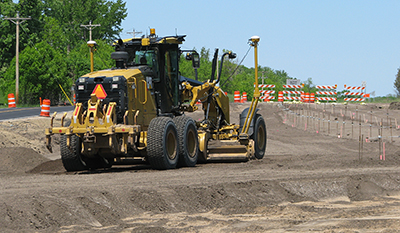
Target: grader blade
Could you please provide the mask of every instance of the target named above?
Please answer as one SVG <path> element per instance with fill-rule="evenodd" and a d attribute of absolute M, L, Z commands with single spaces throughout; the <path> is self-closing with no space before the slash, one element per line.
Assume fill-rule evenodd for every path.
<path fill-rule="evenodd" d="M 237 143 L 231 142 L 221 142 L 223 143 L 216 141 L 218 142 L 212 143 L 210 142 L 207 149 L 208 149 L 208 155 L 207 160 L 210 161 L 248 161 L 251 156 L 251 153 L 245 145 L 241 145 Z"/>

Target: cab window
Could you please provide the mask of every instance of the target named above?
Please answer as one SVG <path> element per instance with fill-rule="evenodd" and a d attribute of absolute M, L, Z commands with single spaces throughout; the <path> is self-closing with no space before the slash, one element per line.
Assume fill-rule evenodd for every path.
<path fill-rule="evenodd" d="M 169 50 L 165 52 L 165 73 L 166 83 L 168 88 L 171 92 L 173 98 L 173 102 L 176 106 L 178 103 L 178 96 L 179 92 L 178 87 L 178 52 L 175 50 Z"/>

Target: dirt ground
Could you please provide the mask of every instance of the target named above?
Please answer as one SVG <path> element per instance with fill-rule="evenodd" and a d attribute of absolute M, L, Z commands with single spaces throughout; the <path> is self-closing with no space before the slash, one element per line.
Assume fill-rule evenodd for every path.
<path fill-rule="evenodd" d="M 182 168 L 164 171 L 152 170 L 146 165 L 116 166 L 108 170 L 103 170 L 68 173 L 63 169 L 60 157 L 57 136 L 53 141 L 55 152 L 51 155 L 44 146 L 44 128 L 49 125 L 50 119 L 37 117 L 15 121 L 0 121 L 0 232 L 249 232 L 400 232 L 400 131 L 396 121 L 400 118 L 399 105 L 321 104 L 283 104 L 259 103 L 259 109 L 267 124 L 268 142 L 265 159 L 239 163 L 216 163 L 200 164 L 193 168 Z M 231 104 L 232 122 L 238 123 L 238 115 L 249 103 L 241 104 Z M 195 120 L 201 117 L 201 112 L 192 115 Z"/>

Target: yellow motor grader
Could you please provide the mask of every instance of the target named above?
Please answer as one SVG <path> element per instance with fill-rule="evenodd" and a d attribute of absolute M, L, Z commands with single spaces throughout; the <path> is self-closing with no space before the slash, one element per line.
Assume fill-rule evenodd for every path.
<path fill-rule="evenodd" d="M 52 152 L 51 139 L 52 134 L 61 134 L 60 146 L 62 162 L 66 171 L 75 171 L 111 167 L 114 161 L 126 158 L 139 158 L 155 169 L 171 169 L 180 166 L 194 167 L 198 161 L 221 160 L 247 160 L 253 158 L 262 159 L 266 149 L 266 127 L 263 117 L 257 113 L 257 103 L 259 95 L 257 84 L 251 107 L 244 110 L 240 116 L 240 125 L 230 123 L 229 98 L 218 85 L 221 75 L 215 77 L 218 55 L 217 49 L 212 63 L 212 70 L 208 81 L 201 82 L 181 76 L 179 70 L 179 60 L 182 53 L 186 53 L 186 59 L 191 60 L 195 69 L 199 67 L 199 56 L 194 50 L 188 51 L 181 50 L 179 46 L 184 40 L 184 36 L 175 36 L 157 37 L 155 30 L 151 29 L 150 35 L 146 37 L 115 41 L 115 50 L 110 57 L 116 61 L 114 68 L 92 72 L 77 79 L 74 86 L 77 102 L 69 125 L 65 123 L 66 112 L 61 119 L 61 126 L 57 127 L 52 125 L 57 112 L 52 115 L 50 127 L 45 130 L 47 148 Z M 197 122 L 184 113 L 199 110 L 195 104 L 200 101 L 204 112 L 204 119 Z M 224 57 L 235 58 L 235 53 L 228 52 L 223 54 L 220 65 L 219 75 L 222 69 Z M 256 48 L 259 38 L 253 36 L 249 43 Z"/>

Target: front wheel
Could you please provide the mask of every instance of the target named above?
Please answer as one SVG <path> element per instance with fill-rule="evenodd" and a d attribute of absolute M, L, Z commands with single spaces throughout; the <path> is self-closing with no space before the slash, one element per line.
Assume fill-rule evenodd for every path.
<path fill-rule="evenodd" d="M 152 119 L 149 126 L 147 134 L 147 152 L 148 160 L 152 168 L 157 169 L 172 169 L 176 167 L 178 162 L 179 152 L 179 147 L 177 130 L 175 124 L 171 118 L 167 117 L 157 117 Z"/>
<path fill-rule="evenodd" d="M 60 143 L 61 157 L 64 168 L 69 172 L 70 171 L 79 171 L 86 170 L 88 167 L 85 161 L 84 161 L 80 152 L 81 150 L 81 145 L 80 138 L 76 135 L 72 135 L 70 138 L 70 150 L 67 146 L 67 136 L 63 135 L 61 135 Z"/>
<path fill-rule="evenodd" d="M 257 159 L 261 159 L 264 157 L 267 143 L 267 137 L 265 121 L 261 115 L 257 114 L 256 116 L 254 131 L 252 138 L 254 141 L 255 152 L 255 156 Z"/>

